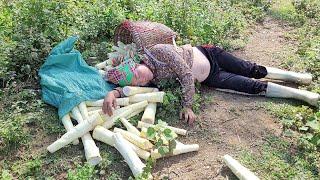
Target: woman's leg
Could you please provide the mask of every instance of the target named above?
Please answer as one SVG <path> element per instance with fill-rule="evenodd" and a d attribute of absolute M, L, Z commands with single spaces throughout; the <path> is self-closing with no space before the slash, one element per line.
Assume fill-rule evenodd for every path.
<path fill-rule="evenodd" d="M 256 80 L 250 78 L 220 70 L 219 72 L 218 72 L 212 77 L 205 82 L 205 84 L 211 87 L 219 88 L 224 89 L 229 89 L 241 92 L 252 94 L 258 94 L 266 91 L 267 87 L 267 83 Z"/>
<path fill-rule="evenodd" d="M 258 65 L 249 61 L 246 61 L 235 56 L 229 53 L 218 47 L 215 47 L 210 50 L 215 58 L 215 60 L 219 66 L 221 68 L 228 72 L 247 77 L 252 78 L 258 79 L 263 78 L 267 75 L 267 69 L 263 66 Z"/>
<path fill-rule="evenodd" d="M 268 97 L 290 98 L 304 101 L 314 106 L 318 106 L 318 102 L 320 99 L 320 95 L 316 93 L 284 86 L 268 82 L 268 83 L 246 77 L 223 71 L 224 70 L 219 70 L 216 74 L 208 77 L 204 84 L 212 87 L 224 89 L 229 89 L 241 92 L 252 94 L 264 94 Z"/>

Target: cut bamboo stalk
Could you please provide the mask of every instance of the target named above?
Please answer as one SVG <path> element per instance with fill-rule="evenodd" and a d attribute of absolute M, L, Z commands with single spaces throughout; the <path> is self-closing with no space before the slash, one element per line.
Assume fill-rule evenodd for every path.
<path fill-rule="evenodd" d="M 147 128 L 143 127 L 142 126 L 141 131 L 139 136 L 143 138 L 147 139 Z"/>
<path fill-rule="evenodd" d="M 87 111 L 91 111 L 102 110 L 101 106 L 92 106 L 94 107 L 89 107 L 88 106 Z"/>
<path fill-rule="evenodd" d="M 173 131 L 177 134 L 181 135 L 185 135 L 187 134 L 187 130 L 182 129 L 170 126 L 164 126 L 167 128 Z M 140 121 L 138 122 L 138 126 L 136 127 L 140 128 L 144 127 L 146 128 L 150 127 L 154 127 L 155 125 L 147 123 Z"/>
<path fill-rule="evenodd" d="M 89 116 L 93 115 L 91 114 L 99 113 L 99 115 L 102 111 L 102 109 L 97 109 L 99 110 L 89 111 L 88 112 Z"/>
<path fill-rule="evenodd" d="M 104 99 L 99 99 L 101 100 L 93 101 L 86 101 L 86 105 L 92 107 L 99 106 L 97 107 L 102 107 L 103 105 Z M 129 98 L 116 98 L 116 104 L 120 106 L 128 106 L 129 104 Z"/>
<path fill-rule="evenodd" d="M 64 126 L 67 132 L 73 129 L 74 127 L 73 123 L 72 122 L 69 114 L 66 114 L 62 119 L 62 123 Z M 77 139 L 73 141 L 72 144 L 75 145 L 79 144 L 79 140 Z"/>
<path fill-rule="evenodd" d="M 120 120 L 125 127 L 126 127 L 127 131 L 132 133 L 138 136 L 140 135 L 140 131 L 129 122 L 128 121 L 128 120 L 124 118 L 120 118 Z"/>
<path fill-rule="evenodd" d="M 156 103 L 149 103 L 147 107 L 145 109 L 143 115 L 141 119 L 142 122 L 145 122 L 150 124 L 154 124 L 155 120 L 155 117 L 157 105 Z"/>
<path fill-rule="evenodd" d="M 196 151 L 200 150 L 199 149 L 199 145 L 197 144 L 188 144 L 186 145 L 181 143 L 177 141 L 176 140 L 177 144 L 175 148 L 176 149 L 173 149 L 172 155 L 168 155 L 171 156 L 173 156 L 186 153 Z M 166 157 L 164 156 L 163 156 L 159 153 L 157 149 L 151 151 L 151 157 L 154 159 L 158 159 L 162 157 Z"/>
<path fill-rule="evenodd" d="M 94 130 L 92 135 L 94 139 L 98 140 L 107 144 L 111 146 L 114 146 L 114 141 L 112 137 L 114 134 L 115 133 L 101 126 L 97 126 Z M 144 150 L 129 142 L 128 142 L 133 150 L 137 153 L 138 156 L 143 159 L 146 160 L 150 157 L 150 153 Z"/>
<path fill-rule="evenodd" d="M 83 119 L 88 119 L 89 117 L 88 110 L 86 105 L 85 102 L 81 102 L 78 106 L 78 108 L 81 114 Z"/>
<path fill-rule="evenodd" d="M 234 159 L 229 155 L 224 155 L 223 157 L 224 161 L 226 164 L 232 171 L 240 180 L 259 180 L 259 178 L 253 173 L 248 169 L 241 165 L 238 161 Z"/>
<path fill-rule="evenodd" d="M 131 96 L 136 94 L 140 94 L 154 92 L 155 88 L 156 89 L 158 88 L 142 87 L 130 86 L 126 86 L 124 87 L 123 88 L 123 92 L 125 96 Z"/>
<path fill-rule="evenodd" d="M 155 120 L 156 111 L 157 107 L 157 103 L 149 103 L 147 107 L 145 109 L 143 115 L 141 119 L 142 122 L 145 122 L 150 124 L 154 124 Z M 152 92 L 157 92 L 159 91 L 156 87 L 155 90 Z"/>
<path fill-rule="evenodd" d="M 114 111 L 112 116 L 105 115 L 101 112 L 100 114 L 105 118 L 105 124 L 104 122 L 103 127 L 107 128 L 107 129 L 111 128 L 114 124 L 114 123 L 118 118 L 125 117 L 129 116 L 130 114 L 138 109 L 140 109 L 146 107 L 148 105 L 147 101 L 143 101 L 138 103 L 132 104 L 131 105 L 118 109 L 117 109 Z"/>
<path fill-rule="evenodd" d="M 134 134 L 124 130 L 118 128 L 114 128 L 114 132 L 116 133 L 118 133 L 116 132 L 121 133 L 122 136 L 130 142 L 135 145 L 142 149 L 146 150 L 150 150 L 153 146 L 151 142 L 146 139 L 140 137 Z"/>
<path fill-rule="evenodd" d="M 84 148 L 86 158 L 88 163 L 93 166 L 99 164 L 102 160 L 101 156 L 100 155 L 99 149 L 96 145 L 89 132 L 88 132 L 81 137 Z M 74 109 L 73 107 L 72 113 L 75 118 L 79 124 L 84 122 L 86 118 L 85 118 L 87 113 L 86 106 L 84 102 L 83 102 L 79 104 L 79 108 L 77 108 L 77 105 Z M 90 116 L 87 116 L 87 120 L 89 117 Z"/>
<path fill-rule="evenodd" d="M 134 176 L 137 177 L 143 172 L 143 169 L 145 166 L 139 158 L 137 154 L 135 153 L 131 147 L 119 133 L 116 133 L 113 137 L 115 144 L 115 148 L 118 150 L 125 160 L 130 168 Z"/>
<path fill-rule="evenodd" d="M 99 114 L 97 113 L 89 117 L 89 119 L 81 123 L 74 127 L 74 128 L 63 135 L 58 139 L 50 145 L 47 148 L 48 151 L 52 153 L 58 150 L 67 145 L 76 139 L 82 136 L 88 132 L 94 129 L 95 126 L 103 123 L 103 121 Z"/>
<path fill-rule="evenodd" d="M 140 94 L 136 94 L 129 97 L 129 102 L 132 103 L 140 102 L 146 100 L 149 102 L 158 102 L 162 103 L 163 102 L 163 98 L 165 94 L 164 92 L 152 92 L 150 93 Z"/>
<path fill-rule="evenodd" d="M 129 119 L 139 114 L 144 111 L 145 108 L 141 108 L 133 112 L 126 117 L 126 119 Z"/>

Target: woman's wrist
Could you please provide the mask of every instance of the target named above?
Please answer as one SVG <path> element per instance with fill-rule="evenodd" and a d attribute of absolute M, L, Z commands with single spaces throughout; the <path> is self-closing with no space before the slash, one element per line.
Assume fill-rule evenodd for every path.
<path fill-rule="evenodd" d="M 119 91 L 117 90 L 112 90 L 113 95 L 117 98 L 119 98 L 121 95 Z"/>

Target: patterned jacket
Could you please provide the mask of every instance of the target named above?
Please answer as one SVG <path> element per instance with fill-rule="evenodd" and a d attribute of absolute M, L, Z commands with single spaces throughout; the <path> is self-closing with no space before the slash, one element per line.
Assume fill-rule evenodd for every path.
<path fill-rule="evenodd" d="M 182 103 L 183 107 L 191 108 L 193 101 L 193 96 L 195 92 L 194 82 L 194 78 L 192 74 L 192 70 L 191 70 L 193 63 L 193 50 L 190 44 L 185 45 L 176 48 L 174 45 L 168 44 L 158 44 L 145 51 L 145 57 L 144 62 L 150 69 L 154 75 L 154 79 L 150 82 L 157 84 L 163 79 L 169 79 L 173 78 L 179 81 L 182 87 L 182 92 L 183 96 Z M 120 96 L 123 96 L 122 92 Z M 118 90 L 121 88 L 117 88 Z"/>

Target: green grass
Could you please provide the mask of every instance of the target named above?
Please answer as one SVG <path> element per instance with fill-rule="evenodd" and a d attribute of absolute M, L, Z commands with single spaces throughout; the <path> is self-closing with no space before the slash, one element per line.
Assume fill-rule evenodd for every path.
<path fill-rule="evenodd" d="M 254 172 L 263 179 L 318 179 L 320 174 L 320 157 L 319 153 L 313 151 L 309 152 L 299 149 L 294 143 L 287 140 L 276 137 L 271 136 L 266 139 L 266 143 L 260 148 L 259 148 L 257 153 L 252 153 L 247 151 L 243 151 L 240 155 L 240 162 L 245 166 Z"/>

